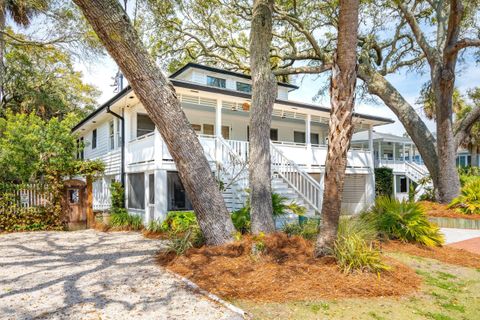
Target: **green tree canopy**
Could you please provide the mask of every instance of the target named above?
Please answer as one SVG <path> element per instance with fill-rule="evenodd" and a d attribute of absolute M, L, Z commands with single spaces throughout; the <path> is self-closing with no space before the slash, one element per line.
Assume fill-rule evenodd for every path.
<path fill-rule="evenodd" d="M 53 117 L 63 117 L 71 111 L 81 115 L 94 109 L 99 92 L 93 86 L 83 83 L 82 74 L 74 69 L 70 55 L 63 50 L 52 45 L 21 45 L 7 44 L 5 58 L 5 74 L 3 84 L 4 95 L 0 105 L 0 117 L 5 116 L 6 110 L 9 109 L 16 113 L 29 113 L 33 112 L 44 119 L 49 119 Z"/>
<path fill-rule="evenodd" d="M 88 165 L 81 161 L 77 161 L 75 156 L 79 147 L 75 136 L 71 132 L 71 128 L 79 120 L 77 115 L 69 113 L 62 121 L 55 117 L 47 121 L 32 113 L 28 114 L 15 114 L 8 110 L 5 118 L 0 118 L 0 169 L 0 180 L 7 181 L 26 182 L 39 179 L 50 178 L 59 178 L 63 176 L 78 174 L 88 174 L 93 170 L 103 171 L 102 165 Z"/>

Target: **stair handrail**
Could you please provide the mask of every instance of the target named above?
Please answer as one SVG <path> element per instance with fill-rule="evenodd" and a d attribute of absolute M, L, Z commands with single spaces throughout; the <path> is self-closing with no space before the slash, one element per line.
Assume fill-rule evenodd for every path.
<path fill-rule="evenodd" d="M 300 195 L 316 212 L 320 213 L 322 204 L 322 193 L 323 195 L 321 184 L 303 170 L 293 161 L 288 158 L 270 141 L 271 151 L 271 160 L 272 170 L 278 173 L 285 181 L 289 185 L 294 189 L 296 193 Z"/>
<path fill-rule="evenodd" d="M 215 137 L 217 144 L 216 148 L 221 147 L 220 152 L 222 159 L 216 159 L 217 164 L 219 165 L 219 169 L 227 173 L 232 175 L 230 181 L 228 181 L 227 186 L 224 186 L 226 189 L 234 183 L 238 183 L 242 190 L 246 190 L 248 186 L 248 181 L 247 170 L 248 163 L 241 158 L 222 137 Z M 231 161 L 228 162 L 234 162 L 234 165 L 238 165 L 241 167 L 237 173 L 228 172 L 225 168 L 225 163 L 224 159 L 225 157 Z M 243 200 L 241 193 L 234 193 L 234 196 L 239 200 Z"/>
<path fill-rule="evenodd" d="M 406 168 L 406 173 L 410 174 L 416 181 L 417 182 L 424 177 L 428 175 L 428 171 L 426 171 L 422 168 L 418 166 L 415 164 L 409 162 L 405 162 Z"/>

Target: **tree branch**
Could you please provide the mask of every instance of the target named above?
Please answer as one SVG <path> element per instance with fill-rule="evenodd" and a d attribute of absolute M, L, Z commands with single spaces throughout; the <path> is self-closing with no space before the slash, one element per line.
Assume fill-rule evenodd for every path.
<path fill-rule="evenodd" d="M 455 54 L 459 52 L 461 50 L 468 47 L 480 47 L 480 39 L 475 39 L 465 38 L 458 41 L 454 44 L 447 47 L 445 53 L 446 56 L 450 56 Z"/>
<path fill-rule="evenodd" d="M 286 75 L 297 74 L 317 74 L 322 73 L 331 69 L 332 66 L 330 64 L 327 64 L 318 66 L 294 67 L 286 68 L 275 70 L 273 71 L 276 76 Z"/>
<path fill-rule="evenodd" d="M 471 130 L 473 125 L 478 121 L 480 121 L 480 107 L 476 107 L 471 111 L 456 125 L 454 129 L 455 137 L 456 149 L 463 143 L 468 136 Z"/>
<path fill-rule="evenodd" d="M 404 3 L 400 1 L 397 5 L 404 16 L 409 25 L 416 40 L 418 44 L 424 53 L 428 61 L 432 65 L 436 57 L 435 51 L 428 43 L 423 32 L 422 32 L 421 28 L 412 12 L 406 7 Z"/>

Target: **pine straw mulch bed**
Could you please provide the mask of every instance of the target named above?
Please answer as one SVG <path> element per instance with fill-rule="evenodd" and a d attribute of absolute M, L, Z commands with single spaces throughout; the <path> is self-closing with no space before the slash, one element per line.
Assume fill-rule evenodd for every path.
<path fill-rule="evenodd" d="M 474 220 L 480 220 L 480 215 L 471 215 L 463 214 L 458 212 L 454 209 L 449 209 L 447 205 L 429 201 L 420 201 L 419 203 L 425 211 L 428 216 L 437 217 L 456 218 Z"/>
<path fill-rule="evenodd" d="M 160 253 L 157 258 L 160 265 L 191 280 L 204 289 L 227 299 L 243 299 L 262 302 L 277 302 L 322 299 L 329 298 L 397 296 L 410 294 L 420 288 L 421 280 L 412 269 L 391 258 L 385 258 L 386 262 L 392 267 L 391 271 L 384 272 L 379 275 L 359 272 L 351 274 L 343 273 L 332 258 L 313 259 L 313 243 L 298 237 L 289 237 L 281 232 L 264 237 L 266 249 L 260 256 L 252 256 L 251 251 L 253 241 L 249 236 L 240 241 L 217 247 L 204 247 L 197 249 L 190 249 L 185 255 L 177 257 L 172 253 Z"/>
<path fill-rule="evenodd" d="M 469 252 L 465 250 L 445 246 L 441 247 L 426 247 L 414 244 L 399 242 L 401 241 L 390 241 L 382 245 L 382 250 L 389 252 L 401 252 L 409 254 L 437 260 L 445 263 L 467 267 L 480 268 L 480 255 Z"/>

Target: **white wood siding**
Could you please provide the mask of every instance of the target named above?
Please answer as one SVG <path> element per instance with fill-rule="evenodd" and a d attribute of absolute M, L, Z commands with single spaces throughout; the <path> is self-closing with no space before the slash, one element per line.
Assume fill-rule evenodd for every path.
<path fill-rule="evenodd" d="M 96 128 L 97 132 L 97 143 L 96 148 L 92 148 L 93 129 L 90 130 L 83 134 L 85 146 L 84 153 L 84 158 L 87 160 L 92 160 L 97 159 L 101 160 L 105 163 L 106 167 L 105 174 L 108 175 L 119 174 L 121 167 L 121 152 L 117 139 L 115 142 L 115 149 L 110 151 L 109 132 L 109 121 L 114 118 L 109 118 L 111 119 L 100 122 Z"/>

